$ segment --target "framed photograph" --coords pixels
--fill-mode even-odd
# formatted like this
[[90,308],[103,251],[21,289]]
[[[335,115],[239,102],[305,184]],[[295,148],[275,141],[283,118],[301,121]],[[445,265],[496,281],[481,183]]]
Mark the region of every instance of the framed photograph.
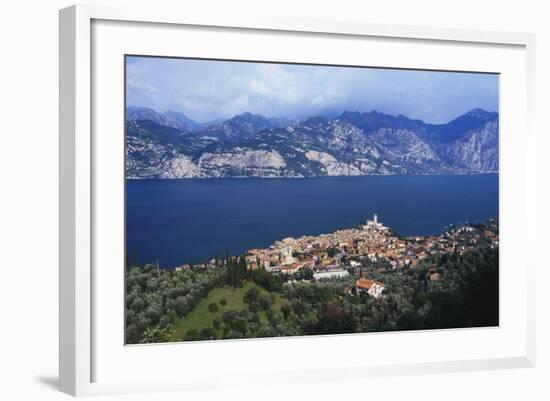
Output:
[[284,19],[228,20],[147,9],[116,9],[100,6],[74,6],[60,11],[60,390],[73,395],[231,387],[243,375],[257,383],[425,373],[534,366],[535,360],[533,246],[526,233],[534,231],[535,166],[532,129],[534,36],[523,34]]

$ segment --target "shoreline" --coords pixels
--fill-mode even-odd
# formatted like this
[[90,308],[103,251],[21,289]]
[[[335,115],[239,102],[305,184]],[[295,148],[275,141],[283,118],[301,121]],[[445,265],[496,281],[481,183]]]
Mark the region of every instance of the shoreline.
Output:
[[400,174],[375,174],[353,175],[334,175],[312,176],[235,176],[213,177],[180,177],[176,178],[170,177],[125,177],[125,181],[142,181],[146,180],[167,181],[184,181],[199,180],[203,181],[210,180],[245,180],[249,179],[254,180],[302,180],[327,178],[376,177],[404,177],[435,176],[471,176],[494,175],[499,175],[500,171],[480,172],[451,173],[447,172],[443,173],[422,173]]
[[[484,226],[488,226],[492,224],[498,225],[499,219],[493,216],[488,218],[483,221],[469,221],[446,225],[444,230],[437,232],[424,235],[400,235],[392,228],[379,224],[378,228],[374,227],[374,231],[388,238],[390,237],[398,241],[405,243],[413,243],[426,240],[445,237],[449,232],[458,231],[467,227]],[[335,238],[340,234],[351,234],[355,235],[365,230],[365,225],[360,223],[352,227],[343,227],[331,232],[326,232],[314,235],[306,234],[294,237],[290,236],[282,238],[276,239],[272,244],[265,248],[249,248],[239,255],[229,253],[229,257],[249,256],[258,252],[267,253],[272,252],[280,248],[281,245],[290,241],[294,243],[301,241],[318,242],[327,238]],[[225,255],[215,255],[203,261],[198,261],[193,265],[200,266],[205,262],[211,267],[211,263],[218,257],[222,257]],[[188,267],[190,263],[183,263],[169,267],[160,267],[161,269],[172,270],[184,267]],[[336,242],[325,248],[337,247]],[[372,220],[366,220],[366,224],[372,223]],[[358,239],[356,235],[353,239]]]

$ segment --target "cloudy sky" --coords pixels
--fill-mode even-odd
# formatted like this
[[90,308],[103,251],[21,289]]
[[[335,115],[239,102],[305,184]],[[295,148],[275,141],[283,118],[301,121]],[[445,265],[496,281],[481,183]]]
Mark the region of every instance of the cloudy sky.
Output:
[[401,114],[433,123],[444,123],[474,108],[480,107],[489,111],[498,111],[498,75],[461,73],[299,65],[141,57],[126,57],[126,93],[128,106],[149,107],[161,112],[169,109],[182,112],[198,122],[205,122],[220,118],[228,118],[244,112],[261,114],[267,117],[301,117],[319,115],[335,115],[344,111],[377,111],[395,115]]

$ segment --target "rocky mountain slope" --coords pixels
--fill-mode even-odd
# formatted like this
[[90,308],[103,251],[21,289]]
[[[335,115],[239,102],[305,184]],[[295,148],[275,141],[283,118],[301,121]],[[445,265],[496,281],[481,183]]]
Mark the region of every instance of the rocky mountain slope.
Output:
[[175,123],[166,113],[162,114],[145,110],[127,112],[126,144],[128,178],[194,178],[227,177],[303,177],[351,175],[424,174],[467,174],[498,172],[498,114],[475,109],[446,124],[435,125],[401,116],[393,116],[375,112],[366,113],[346,112],[334,119],[313,117],[301,122],[289,122],[246,113],[234,117],[226,121],[205,126],[192,122]]
[[195,134],[201,136],[207,136],[223,140],[235,142],[241,141],[252,137],[259,132],[272,128],[279,128],[287,126],[291,120],[277,119],[269,119],[260,115],[251,114],[247,112],[233,117],[229,120],[213,124],[196,131]]
[[159,113],[152,109],[140,107],[128,107],[126,110],[126,121],[149,120],[158,123],[158,124],[184,131],[189,131],[198,129],[202,127],[202,125],[186,117],[184,113],[169,110],[163,113]]

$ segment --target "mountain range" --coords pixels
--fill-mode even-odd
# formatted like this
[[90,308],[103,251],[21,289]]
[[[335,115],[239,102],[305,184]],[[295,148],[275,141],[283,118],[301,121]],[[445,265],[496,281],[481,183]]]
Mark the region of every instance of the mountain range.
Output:
[[180,112],[170,111],[161,113],[148,108],[128,107],[126,111],[126,169],[128,178],[201,178],[224,177],[308,177],[354,175],[426,174],[473,174],[498,172],[499,165],[498,154],[499,132],[498,113],[475,109],[445,124],[431,124],[401,115],[395,116],[374,111],[368,112],[347,111],[334,118],[316,116],[301,120],[269,118],[247,112],[228,119],[199,124]]

